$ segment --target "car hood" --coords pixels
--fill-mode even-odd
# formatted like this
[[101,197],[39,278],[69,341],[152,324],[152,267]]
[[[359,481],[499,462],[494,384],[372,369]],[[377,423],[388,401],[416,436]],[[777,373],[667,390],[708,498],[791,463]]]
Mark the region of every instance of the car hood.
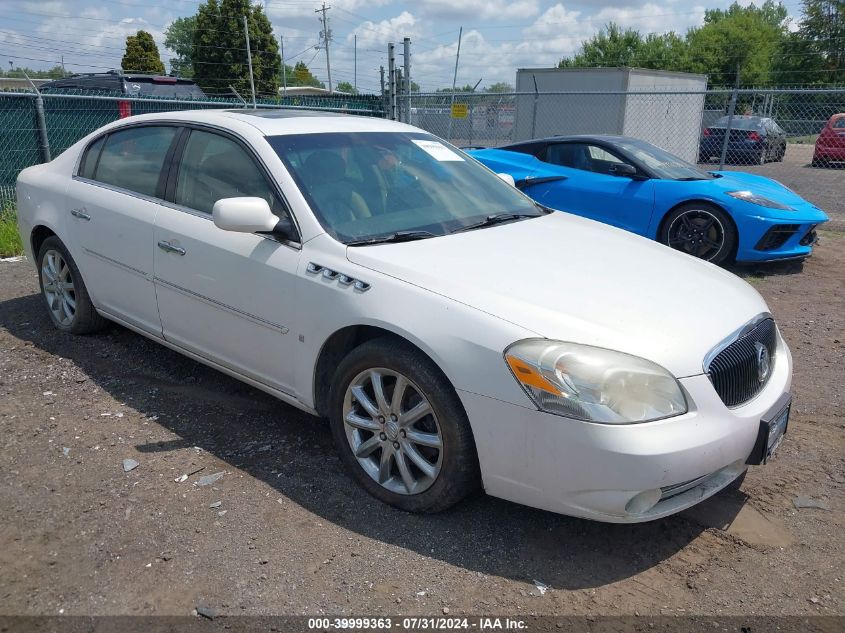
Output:
[[768,307],[757,292],[741,279],[717,267],[651,241],[600,223],[562,213],[553,213],[540,218],[414,242],[347,248],[347,258],[353,263],[402,280],[513,323],[544,337],[614,349],[656,361],[678,377],[702,374],[704,357],[713,347]]
[[[822,211],[796,193],[772,179],[752,173],[727,171],[714,171],[713,174],[720,176],[712,180],[697,181],[702,185],[713,189],[724,195],[728,192],[746,190],[789,206],[796,210],[807,211],[816,211],[824,216]],[[783,211],[770,209],[753,205],[763,214],[782,215]],[[827,220],[826,216],[818,219],[820,221]],[[736,201],[732,197],[730,201]]]

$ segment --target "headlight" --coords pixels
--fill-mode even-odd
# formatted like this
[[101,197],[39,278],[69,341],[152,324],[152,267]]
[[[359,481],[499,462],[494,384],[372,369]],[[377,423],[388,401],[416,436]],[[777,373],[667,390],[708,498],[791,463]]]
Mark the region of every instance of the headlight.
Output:
[[666,370],[653,362],[634,356],[597,347],[542,339],[530,339],[513,344],[505,352],[505,359],[514,376],[537,406],[545,412],[592,422],[618,424],[646,422],[682,414],[687,411],[686,399],[677,380]]
[[793,211],[793,208],[765,197],[746,190],[742,191],[735,191],[727,192],[727,195],[750,203],[769,208]]

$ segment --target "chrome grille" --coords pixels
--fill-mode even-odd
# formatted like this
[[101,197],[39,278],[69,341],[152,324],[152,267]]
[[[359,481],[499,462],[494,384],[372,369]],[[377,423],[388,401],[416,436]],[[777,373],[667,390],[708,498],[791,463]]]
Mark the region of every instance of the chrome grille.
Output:
[[776,327],[772,318],[766,318],[755,325],[749,330],[741,334],[714,356],[705,369],[715,389],[723,402],[729,407],[739,406],[756,396],[763,388],[772,372],[771,369],[763,381],[759,380],[757,343],[761,343],[768,350],[771,367],[774,367],[776,344]]

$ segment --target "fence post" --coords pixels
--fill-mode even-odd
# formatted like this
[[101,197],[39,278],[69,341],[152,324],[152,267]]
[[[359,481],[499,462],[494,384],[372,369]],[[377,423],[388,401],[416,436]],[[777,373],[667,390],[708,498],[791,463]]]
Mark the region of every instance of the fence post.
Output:
[[36,119],[38,130],[39,144],[39,148],[42,162],[46,163],[51,161],[51,154],[50,150],[45,117],[43,99],[40,93],[37,93],[35,100]]
[[728,119],[722,146],[720,158],[719,171],[723,170],[732,126],[732,121],[735,111],[738,94],[741,67],[738,63],[737,68],[737,74],[734,88],[732,94],[729,107]]
[[534,96],[532,116],[531,130],[531,134],[530,138],[533,139],[536,137],[536,121],[538,105],[539,97],[539,93],[537,84],[536,79],[536,75],[532,74],[532,77],[534,85]]

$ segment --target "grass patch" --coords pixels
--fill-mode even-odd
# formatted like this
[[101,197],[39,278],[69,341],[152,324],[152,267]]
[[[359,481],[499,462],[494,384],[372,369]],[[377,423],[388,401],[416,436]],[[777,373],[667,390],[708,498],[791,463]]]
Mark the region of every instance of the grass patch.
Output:
[[0,209],[0,257],[10,257],[23,254],[23,246],[21,242],[18,230],[17,219],[14,206],[9,205]]
[[788,137],[788,144],[815,144],[818,134],[812,134],[814,135],[809,135],[794,137]]

